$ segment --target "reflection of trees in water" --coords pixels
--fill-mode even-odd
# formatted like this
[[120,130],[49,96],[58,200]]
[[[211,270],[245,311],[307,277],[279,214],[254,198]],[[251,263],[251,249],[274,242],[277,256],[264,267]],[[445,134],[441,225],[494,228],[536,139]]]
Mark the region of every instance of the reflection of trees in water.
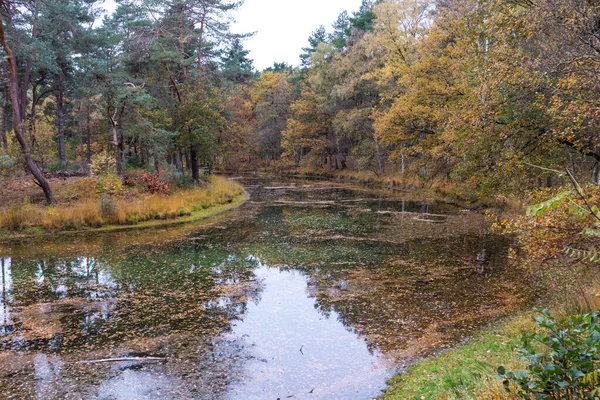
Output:
[[[0,332],[0,338],[4,352],[0,352],[0,385],[3,393],[34,397],[41,394],[43,398],[63,397],[72,392],[92,393],[110,378],[121,374],[109,365],[76,364],[80,360],[132,354],[158,354],[168,356],[170,361],[163,365],[131,366],[136,373],[158,374],[176,386],[183,376],[194,387],[210,388],[209,393],[223,391],[234,377],[228,376],[228,370],[238,368],[244,357],[237,355],[229,360],[225,352],[241,353],[244,349],[236,343],[223,343],[219,336],[230,329],[231,323],[244,315],[248,301],[259,296],[260,286],[255,280],[253,269],[258,260],[240,254],[185,242],[180,242],[167,246],[141,247],[125,252],[108,251],[97,258],[65,257],[37,260],[13,258],[7,268],[13,275],[12,283],[4,288],[3,306],[11,310],[16,329],[11,332]],[[182,386],[182,393],[187,392],[191,399],[200,392]],[[14,350],[26,351],[16,357]],[[48,376],[40,378],[42,372]]]
[[6,259],[0,256],[1,280],[0,282],[1,286],[0,309],[0,335],[9,333],[13,328],[10,312],[10,303],[12,300],[11,287],[12,289],[12,276],[10,266],[10,259]]
[[[409,241],[400,245],[352,243],[342,241],[289,244],[283,253],[278,246],[262,245],[257,254],[266,264],[283,265],[304,271],[308,280],[309,293],[315,298],[315,307],[326,316],[334,314],[348,329],[365,338],[370,349],[384,352],[403,359],[423,355],[441,346],[448,345],[472,333],[484,323],[507,314],[510,310],[527,304],[531,299],[525,295],[527,283],[523,272],[514,270],[507,266],[508,241],[498,236],[472,236],[433,240],[427,239]],[[487,257],[484,263],[478,262],[476,256],[482,249],[486,249]]]
[[[59,340],[62,347],[73,348],[140,337],[152,337],[178,332],[212,333],[226,329],[231,320],[243,315],[246,308],[248,284],[253,281],[253,268],[255,260],[220,250],[190,245],[179,245],[166,248],[141,248],[131,252],[107,253],[99,258],[72,257],[32,260],[17,258],[11,260],[12,284],[2,292],[8,297],[3,306],[19,311],[12,315],[18,329],[2,338],[4,348],[17,346],[21,348],[45,348],[50,342]],[[59,327],[53,327],[50,337],[43,337],[44,330],[35,326],[38,315],[42,324],[50,318]],[[30,339],[23,342],[23,336]],[[56,318],[49,317],[54,313]]]

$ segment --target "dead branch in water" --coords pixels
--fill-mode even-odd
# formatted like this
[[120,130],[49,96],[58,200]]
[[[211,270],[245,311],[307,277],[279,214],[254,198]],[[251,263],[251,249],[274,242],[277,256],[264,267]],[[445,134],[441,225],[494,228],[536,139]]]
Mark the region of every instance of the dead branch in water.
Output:
[[164,361],[167,359],[164,357],[127,357],[123,358],[113,358],[94,360],[80,361],[79,363],[91,364],[104,363],[119,362],[136,361],[140,362],[155,361]]

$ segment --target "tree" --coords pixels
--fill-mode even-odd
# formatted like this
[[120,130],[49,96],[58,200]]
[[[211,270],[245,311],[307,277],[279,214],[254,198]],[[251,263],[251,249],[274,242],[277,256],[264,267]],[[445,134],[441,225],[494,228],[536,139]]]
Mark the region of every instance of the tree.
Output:
[[255,130],[259,136],[259,155],[263,157],[267,157],[273,160],[277,159],[281,154],[281,136],[286,127],[287,122],[290,115],[290,106],[294,99],[292,86],[288,81],[291,74],[289,69],[287,69],[285,64],[282,64],[279,72],[271,71],[267,71],[263,72],[252,86],[250,99],[254,108],[254,122]]
[[370,0],[363,0],[360,7],[359,11],[353,13],[352,17],[349,18],[349,22],[350,22],[353,29],[365,31],[369,31],[373,30],[373,23],[377,17],[373,9],[373,4],[379,4],[383,2],[383,0],[377,0],[374,2]]
[[38,25],[40,40],[45,41],[45,46],[51,50],[55,64],[49,72],[53,75],[55,90],[55,100],[57,127],[58,155],[60,164],[65,167],[67,163],[65,148],[65,96],[69,90],[72,82],[73,60],[73,55],[77,50],[77,42],[86,29],[83,24],[91,25],[95,20],[96,16],[92,11],[93,1],[74,0],[56,0],[47,3],[40,9]]
[[350,18],[347,11],[343,11],[338,17],[333,26],[333,31],[330,37],[330,42],[336,49],[341,50],[346,47],[347,40],[351,33],[351,25]]
[[234,83],[239,84],[247,82],[253,76],[253,64],[252,60],[248,58],[249,51],[244,49],[240,38],[235,37],[221,57],[221,69],[224,77],[227,80]]
[[311,59],[313,54],[316,50],[319,44],[327,42],[328,36],[324,26],[322,24],[317,30],[313,31],[311,35],[308,39],[309,45],[308,47],[302,48],[303,53],[300,56],[301,62],[304,67],[307,67],[311,65]]
[[[43,190],[47,204],[54,204],[55,200],[50,185],[38,167],[32,159],[29,151],[29,147],[24,137],[20,121],[22,121],[20,108],[16,106],[19,102],[19,85],[16,64],[16,60],[13,51],[9,45],[5,35],[4,22],[5,18],[3,14],[0,18],[0,42],[4,49],[8,66],[9,90],[11,101],[13,105],[12,110],[13,130],[16,138],[21,148],[21,152],[28,170],[34,177],[34,182]],[[0,4],[4,9],[9,7],[3,0]]]

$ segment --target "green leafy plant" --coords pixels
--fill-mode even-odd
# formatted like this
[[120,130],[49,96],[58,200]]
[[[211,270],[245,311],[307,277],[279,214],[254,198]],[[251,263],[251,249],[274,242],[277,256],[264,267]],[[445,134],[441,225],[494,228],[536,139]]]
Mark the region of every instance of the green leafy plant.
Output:
[[90,171],[92,176],[99,176],[112,174],[116,174],[116,161],[112,155],[108,153],[104,152],[93,155],[91,160]]
[[119,196],[123,191],[123,183],[121,179],[118,175],[111,173],[98,176],[96,183],[96,189],[97,193],[102,194],[112,195]]
[[14,157],[13,159],[10,155],[4,154],[5,155],[0,155],[0,167],[7,168],[14,166],[15,162]]
[[520,358],[527,362],[527,371],[507,372],[503,366],[498,368],[499,378],[504,380],[505,390],[510,391],[516,385],[518,395],[524,399],[600,399],[600,390],[598,377],[600,370],[600,313],[595,313],[573,316],[557,321],[551,316],[548,310],[544,310],[536,319],[536,323],[540,329],[540,333],[527,333],[522,338],[522,348],[518,350]]

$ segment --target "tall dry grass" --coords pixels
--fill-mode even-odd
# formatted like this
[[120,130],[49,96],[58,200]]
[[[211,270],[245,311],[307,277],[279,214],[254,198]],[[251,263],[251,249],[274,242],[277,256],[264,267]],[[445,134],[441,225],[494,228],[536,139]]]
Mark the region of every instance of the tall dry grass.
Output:
[[0,228],[13,231],[34,227],[42,227],[49,230],[64,229],[75,229],[85,227],[100,227],[108,225],[133,225],[144,221],[174,219],[178,217],[189,216],[197,212],[208,209],[214,206],[229,203],[242,194],[243,190],[240,185],[222,177],[212,177],[207,187],[202,189],[194,188],[180,190],[168,196],[164,197],[158,195],[136,194],[131,194],[127,197],[113,197],[90,194],[90,190],[84,190],[86,196],[78,196],[78,200],[67,202],[62,202],[52,207],[45,207],[40,205],[25,203],[13,205],[0,209]]

